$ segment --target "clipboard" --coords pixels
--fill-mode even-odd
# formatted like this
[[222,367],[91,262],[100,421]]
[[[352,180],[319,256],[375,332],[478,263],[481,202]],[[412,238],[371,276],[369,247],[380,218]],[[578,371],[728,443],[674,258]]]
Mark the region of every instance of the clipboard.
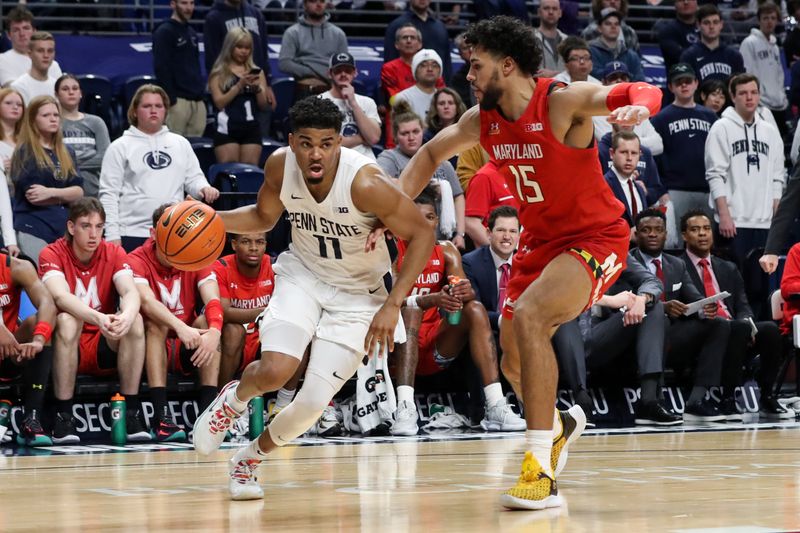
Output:
[[724,291],[709,297],[698,300],[687,305],[687,308],[683,315],[686,316],[696,313],[700,310],[706,305],[711,303],[715,303],[724,299],[730,296],[730,292]]

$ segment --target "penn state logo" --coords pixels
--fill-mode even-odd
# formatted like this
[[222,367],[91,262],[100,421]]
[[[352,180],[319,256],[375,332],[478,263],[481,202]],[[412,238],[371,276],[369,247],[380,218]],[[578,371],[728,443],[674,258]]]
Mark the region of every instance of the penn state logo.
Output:
[[148,152],[144,157],[144,162],[151,168],[155,170],[163,169],[169,167],[172,161],[170,156],[166,153],[158,151]]

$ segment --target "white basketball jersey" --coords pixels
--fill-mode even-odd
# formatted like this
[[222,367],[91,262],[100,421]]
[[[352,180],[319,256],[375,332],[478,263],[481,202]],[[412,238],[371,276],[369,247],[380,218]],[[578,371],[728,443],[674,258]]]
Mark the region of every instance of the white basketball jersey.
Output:
[[351,149],[342,147],[338,167],[331,190],[325,199],[318,203],[311,195],[292,151],[287,151],[280,198],[286,209],[292,226],[292,240],[288,253],[292,253],[321,280],[333,286],[355,292],[371,291],[383,285],[383,276],[390,270],[390,257],[385,241],[381,239],[373,252],[366,253],[364,249],[367,237],[377,221],[376,215],[359,211],[353,204],[351,189],[356,174],[364,166],[375,162]]

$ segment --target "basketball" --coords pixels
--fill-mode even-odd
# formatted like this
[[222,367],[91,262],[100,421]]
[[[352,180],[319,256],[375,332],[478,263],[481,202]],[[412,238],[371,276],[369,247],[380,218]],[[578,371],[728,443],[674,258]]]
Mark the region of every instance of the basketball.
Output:
[[196,271],[211,265],[219,256],[225,244],[225,229],[222,221],[213,208],[199,201],[183,201],[167,209],[160,218],[155,229],[155,238],[158,249],[175,268],[186,271]]

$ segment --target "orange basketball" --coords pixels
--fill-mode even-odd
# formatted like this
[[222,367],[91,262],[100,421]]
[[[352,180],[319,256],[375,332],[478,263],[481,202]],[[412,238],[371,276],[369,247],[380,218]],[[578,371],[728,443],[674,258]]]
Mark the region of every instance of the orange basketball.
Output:
[[167,209],[160,218],[155,229],[156,243],[159,250],[176,269],[187,271],[196,271],[211,265],[219,256],[225,244],[225,229],[222,221],[213,208],[198,201],[183,201]]

